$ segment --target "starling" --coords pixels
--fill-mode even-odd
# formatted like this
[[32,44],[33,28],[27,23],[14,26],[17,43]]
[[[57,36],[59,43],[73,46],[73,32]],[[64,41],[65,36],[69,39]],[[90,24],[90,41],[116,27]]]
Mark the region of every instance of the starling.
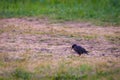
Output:
[[73,48],[75,52],[80,55],[83,54],[88,54],[88,51],[87,51],[82,47],[75,44],[73,44],[72,46],[72,50]]

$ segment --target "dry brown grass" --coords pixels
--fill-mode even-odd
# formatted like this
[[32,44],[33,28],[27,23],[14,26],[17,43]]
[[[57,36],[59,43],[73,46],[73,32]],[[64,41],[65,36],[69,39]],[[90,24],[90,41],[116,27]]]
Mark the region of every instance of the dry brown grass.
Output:
[[[79,23],[78,28],[75,24],[71,26],[71,24],[61,23],[59,25],[52,23],[54,24],[41,24],[43,23],[36,24],[36,21],[30,22],[23,19],[8,19],[6,23],[5,21],[7,20],[2,20],[0,24],[0,45],[0,75],[6,74],[7,71],[9,75],[4,75],[7,77],[17,69],[21,69],[29,71],[35,74],[35,76],[36,80],[38,80],[37,78],[48,76],[60,76],[60,74],[64,74],[65,73],[70,75],[73,74],[78,75],[80,70],[80,74],[86,74],[90,73],[90,75],[94,74],[100,74],[103,76],[104,74],[99,72],[110,71],[115,71],[115,70],[120,68],[120,63],[119,46],[118,48],[119,42],[119,32],[120,28],[118,27],[108,27],[88,26],[82,25],[82,28]],[[72,51],[71,50],[71,45],[74,43],[80,44],[83,46],[88,50],[90,55],[83,55],[79,57],[79,56]],[[114,76],[118,76],[115,74],[118,72],[115,72]],[[109,42],[110,41],[114,42],[114,44]],[[114,50],[112,49],[115,48]],[[39,74],[40,76],[37,75]]]

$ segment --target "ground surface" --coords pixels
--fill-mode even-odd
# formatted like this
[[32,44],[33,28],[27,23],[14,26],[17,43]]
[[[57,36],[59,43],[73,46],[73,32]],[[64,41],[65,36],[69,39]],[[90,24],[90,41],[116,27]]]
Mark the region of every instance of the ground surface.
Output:
[[[81,22],[75,22],[69,21],[67,22],[57,23],[50,21],[47,19],[26,18],[12,18],[10,19],[1,19],[0,22],[0,61],[2,66],[0,68],[0,75],[2,75],[7,71],[11,71],[15,69],[13,68],[20,67],[24,67],[28,70],[32,72],[34,72],[38,67],[42,65],[43,66],[51,64],[53,67],[51,68],[57,68],[57,67],[60,62],[61,61],[68,62],[68,64],[75,65],[79,65],[85,63],[91,65],[101,66],[106,65],[110,67],[111,68],[119,68],[120,66],[120,27],[106,26],[96,26],[89,23]],[[89,51],[89,55],[83,55],[79,57],[75,52],[71,50],[71,45],[75,43],[81,45]]]

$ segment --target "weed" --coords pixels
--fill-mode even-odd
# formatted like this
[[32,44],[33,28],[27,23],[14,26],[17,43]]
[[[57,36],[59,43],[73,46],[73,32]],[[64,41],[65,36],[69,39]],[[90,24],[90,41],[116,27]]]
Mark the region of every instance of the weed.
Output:
[[4,66],[4,62],[2,61],[0,61],[0,67],[3,66]]
[[16,79],[29,80],[31,79],[32,75],[31,73],[25,70],[21,69],[17,69],[13,72],[12,76],[13,74],[13,77],[17,78]]

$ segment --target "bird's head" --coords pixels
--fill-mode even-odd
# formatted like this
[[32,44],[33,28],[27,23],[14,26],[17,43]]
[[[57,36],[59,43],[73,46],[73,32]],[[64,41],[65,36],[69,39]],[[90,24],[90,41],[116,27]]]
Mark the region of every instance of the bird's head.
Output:
[[76,46],[78,45],[74,44],[72,45],[72,49]]

